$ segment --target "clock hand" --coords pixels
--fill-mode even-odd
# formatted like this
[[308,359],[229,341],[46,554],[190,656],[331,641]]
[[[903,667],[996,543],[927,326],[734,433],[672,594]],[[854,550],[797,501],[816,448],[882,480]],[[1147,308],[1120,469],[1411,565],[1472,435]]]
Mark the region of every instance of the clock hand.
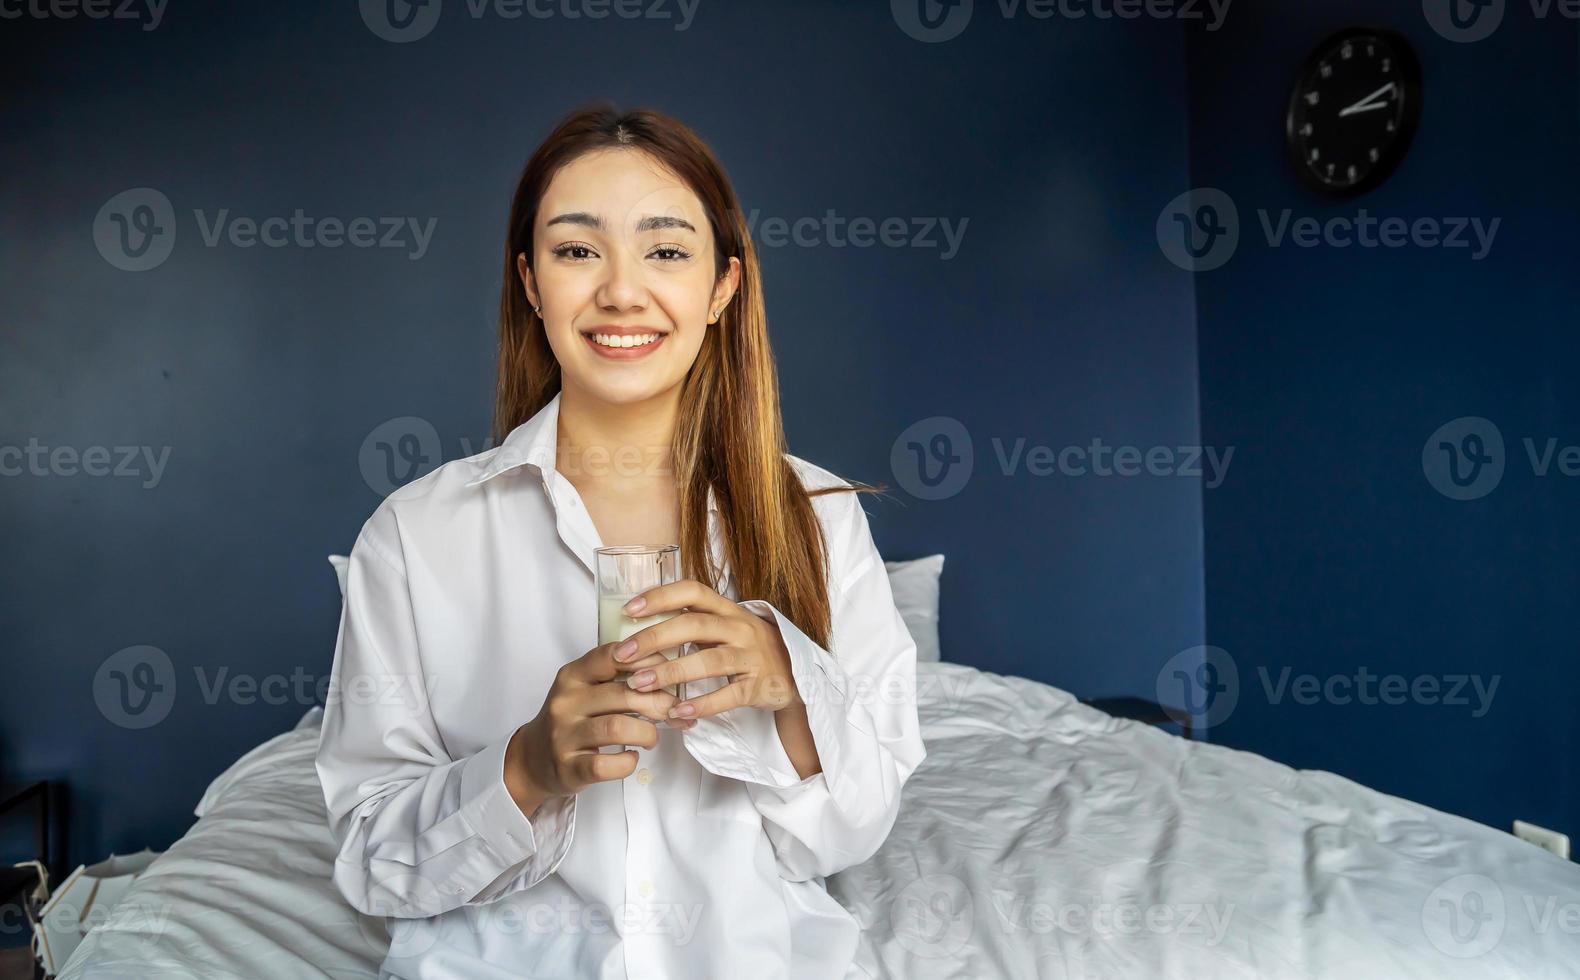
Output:
[[1395,87],[1395,83],[1390,82],[1350,106],[1339,111],[1338,116],[1342,117],[1352,114],[1386,107],[1384,103],[1372,101]]
[[1338,112],[1338,117],[1369,111],[1388,108],[1387,103],[1380,102],[1363,105],[1352,106]]

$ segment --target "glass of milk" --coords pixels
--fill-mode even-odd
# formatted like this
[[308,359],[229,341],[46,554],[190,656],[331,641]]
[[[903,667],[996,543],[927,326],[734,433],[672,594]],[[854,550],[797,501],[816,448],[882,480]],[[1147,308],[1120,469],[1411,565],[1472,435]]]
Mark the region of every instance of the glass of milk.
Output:
[[[633,618],[624,612],[623,606],[636,596],[659,586],[680,580],[680,550],[678,545],[635,545],[599,548],[595,553],[598,612],[598,645],[624,640],[646,627],[674,618],[679,613],[669,612]],[[682,700],[686,697],[684,682],[662,688]],[[684,645],[661,651],[670,661],[682,654]],[[610,746],[605,751],[620,751],[621,747]]]

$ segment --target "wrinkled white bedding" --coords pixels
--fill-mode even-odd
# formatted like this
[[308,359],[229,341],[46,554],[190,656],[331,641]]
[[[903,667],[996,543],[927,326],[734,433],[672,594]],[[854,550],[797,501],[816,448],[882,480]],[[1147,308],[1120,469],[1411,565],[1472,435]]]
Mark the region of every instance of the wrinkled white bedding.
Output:
[[[901,816],[876,857],[829,880],[829,889],[865,926],[857,964],[875,977],[1214,978],[1519,978],[1580,977],[1580,868],[1494,829],[1372,791],[1326,772],[1297,771],[1249,753],[1184,740],[1148,726],[1111,718],[1046,685],[947,663],[919,664],[922,729],[929,755],[907,784]],[[383,924],[346,907],[328,880],[334,853],[314,768],[317,712],[246,755],[213,782],[198,808],[199,821],[139,881],[106,923],[86,938],[61,977],[375,977],[388,937]]]

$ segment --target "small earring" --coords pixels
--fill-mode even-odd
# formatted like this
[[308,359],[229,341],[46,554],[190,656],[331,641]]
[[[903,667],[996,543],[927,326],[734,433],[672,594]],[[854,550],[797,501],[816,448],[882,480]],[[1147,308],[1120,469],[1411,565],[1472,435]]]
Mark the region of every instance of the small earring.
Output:
[[534,306],[533,309],[534,314],[540,314],[540,307]]

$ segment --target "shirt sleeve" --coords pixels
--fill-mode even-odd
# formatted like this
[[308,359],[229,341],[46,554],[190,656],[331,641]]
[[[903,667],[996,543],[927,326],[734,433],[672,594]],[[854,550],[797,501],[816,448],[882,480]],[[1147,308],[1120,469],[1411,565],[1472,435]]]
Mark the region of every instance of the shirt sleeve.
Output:
[[350,557],[343,610],[316,760],[337,852],[332,880],[352,906],[369,915],[428,918],[463,905],[481,904],[534,885],[555,870],[569,849],[574,831],[575,797],[551,798],[529,819],[511,797],[503,779],[505,751],[513,730],[466,756],[451,757],[433,719],[427,695],[430,679],[424,674],[396,518],[387,500],[363,528]]
[[776,623],[790,655],[794,682],[807,710],[808,721],[822,770],[801,780],[782,745],[772,713],[755,708],[738,708],[700,719],[683,740],[690,754],[709,772],[744,781],[773,846],[782,878],[797,881],[823,877],[868,860],[880,847],[898,815],[902,786],[925,756],[916,707],[916,647],[893,600],[885,566],[872,539],[866,515],[852,493],[844,493],[841,528],[829,545],[844,573],[834,580],[830,641],[836,653],[820,647],[767,600],[741,601],[743,608]]

